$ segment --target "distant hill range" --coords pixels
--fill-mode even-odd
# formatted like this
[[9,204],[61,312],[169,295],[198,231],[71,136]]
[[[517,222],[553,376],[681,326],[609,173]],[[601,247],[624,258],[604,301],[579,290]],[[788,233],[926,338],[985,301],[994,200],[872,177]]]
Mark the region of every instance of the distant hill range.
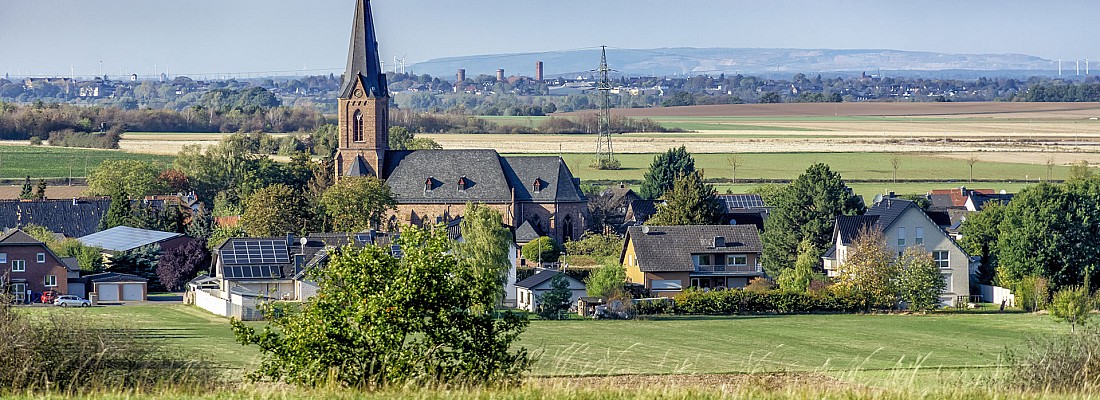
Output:
[[[738,74],[789,78],[794,73],[819,74],[858,75],[865,72],[869,75],[881,73],[885,76],[918,76],[942,78],[1048,76],[1057,74],[1057,62],[1033,56],[1016,54],[955,54],[873,49],[851,50],[740,48],[688,48],[622,49],[608,48],[608,61],[611,68],[626,76],[654,76]],[[453,77],[459,67],[465,69],[469,78],[480,74],[495,75],[498,68],[504,68],[506,75],[535,76],[535,61],[544,61],[545,78],[587,76],[598,66],[600,59],[599,49],[536,53],[482,55],[434,59],[409,66],[413,73]],[[1063,74],[1075,74],[1074,63],[1067,62]]]

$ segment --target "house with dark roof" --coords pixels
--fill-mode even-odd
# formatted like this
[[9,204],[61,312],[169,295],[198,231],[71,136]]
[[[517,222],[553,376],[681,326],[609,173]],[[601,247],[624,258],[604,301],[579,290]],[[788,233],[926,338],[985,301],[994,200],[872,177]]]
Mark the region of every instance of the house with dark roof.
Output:
[[760,230],[764,230],[764,222],[770,212],[770,208],[765,203],[762,197],[758,194],[720,194],[716,196],[719,202],[723,207],[723,222],[733,225],[751,225],[755,226]]
[[881,231],[886,238],[887,246],[893,252],[899,255],[908,247],[921,246],[931,253],[934,262],[940,270],[947,285],[941,296],[941,303],[954,306],[957,300],[968,301],[971,274],[976,272],[977,264],[931,217],[914,202],[895,198],[887,198],[873,205],[861,216],[842,216],[837,218],[832,239],[833,246],[823,255],[824,267],[829,276],[833,277],[843,273],[844,265],[852,244],[862,231],[872,229]]
[[336,179],[352,176],[372,176],[385,180],[398,204],[389,217],[390,225],[407,224],[426,226],[447,223],[463,215],[467,203],[481,203],[501,213],[506,224],[515,228],[527,222],[559,241],[578,239],[587,226],[587,200],[579,188],[579,183],[563,160],[556,156],[501,157],[495,150],[392,150],[388,148],[388,118],[389,96],[386,77],[381,70],[376,36],[369,1],[359,0],[356,7],[345,79],[338,101],[338,146],[334,164]]
[[62,234],[68,237],[79,237],[88,235],[98,231],[100,222],[105,215],[110,204],[111,199],[103,196],[93,198],[79,198],[60,200],[51,199],[30,201],[22,200],[0,200],[0,229],[14,229],[34,225],[44,226],[51,231]]
[[642,225],[651,217],[656,213],[657,207],[658,205],[663,204],[663,201],[657,200],[638,199],[630,202],[624,217],[624,224],[629,225]]
[[706,225],[702,226],[644,226],[628,228],[620,260],[626,271],[628,282],[641,285],[657,296],[671,297],[690,287],[702,289],[737,288],[747,286],[752,279],[764,276],[760,258],[762,247],[758,230],[752,225]]
[[560,275],[565,277],[568,283],[572,295],[570,299],[570,303],[575,305],[580,298],[586,296],[586,287],[584,283],[568,275],[555,270],[545,269],[540,269],[533,275],[515,284],[518,302],[517,307],[532,312],[537,312],[539,305],[540,297],[551,289],[551,280],[556,276]]
[[7,287],[16,301],[23,302],[36,301],[43,292],[52,291],[68,294],[84,295],[82,288],[74,287],[75,292],[70,291],[70,280],[77,280],[79,276],[79,268],[74,259],[64,259],[58,256],[42,242],[15,228],[0,235],[0,287]]

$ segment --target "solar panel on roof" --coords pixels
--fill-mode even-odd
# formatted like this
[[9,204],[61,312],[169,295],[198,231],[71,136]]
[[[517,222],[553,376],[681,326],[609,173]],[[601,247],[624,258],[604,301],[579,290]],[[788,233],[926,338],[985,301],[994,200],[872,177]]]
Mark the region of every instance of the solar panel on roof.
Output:
[[225,278],[282,278],[282,269],[280,266],[272,265],[256,266],[258,265],[246,265],[242,266],[227,266],[223,268],[223,274]]
[[232,242],[232,249],[223,250],[221,254],[223,261],[227,264],[284,264],[290,262],[290,255],[285,240],[240,240]]
[[766,207],[759,195],[721,195],[720,197],[724,202],[727,210],[734,209],[761,208]]

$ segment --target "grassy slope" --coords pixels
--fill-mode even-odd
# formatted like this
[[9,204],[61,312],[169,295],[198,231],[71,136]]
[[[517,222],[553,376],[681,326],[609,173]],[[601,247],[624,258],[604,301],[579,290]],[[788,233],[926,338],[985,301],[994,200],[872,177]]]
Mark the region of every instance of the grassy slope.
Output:
[[[845,179],[858,180],[891,180],[893,176],[891,160],[896,154],[886,153],[744,153],[736,155],[743,161],[737,171],[738,179],[794,179],[812,164],[820,162],[829,164],[832,170],[840,173]],[[923,180],[945,182],[949,181],[966,182],[970,177],[970,167],[965,160],[941,157],[927,154],[906,153],[896,155],[900,160],[897,175],[898,180]],[[584,180],[641,180],[656,154],[620,154],[615,156],[622,164],[622,169],[609,171],[590,168],[593,157],[591,154],[562,154],[574,175]],[[1043,165],[1008,163],[977,162],[974,167],[974,178],[980,180],[1021,181],[1027,178],[1033,181],[1039,177],[1047,177],[1047,167]],[[732,171],[728,163],[726,154],[694,154],[697,169],[705,169],[707,178],[732,178]],[[1054,170],[1053,179],[1066,179],[1068,167],[1056,166]]]
[[112,159],[133,159],[149,161],[157,161],[168,164],[172,162],[173,157],[131,153],[115,150],[104,150],[65,148],[38,146],[18,146],[0,145],[0,178],[22,178],[28,176],[35,178],[53,178],[68,177],[70,173],[78,177],[86,176],[85,169],[91,170],[105,160]]

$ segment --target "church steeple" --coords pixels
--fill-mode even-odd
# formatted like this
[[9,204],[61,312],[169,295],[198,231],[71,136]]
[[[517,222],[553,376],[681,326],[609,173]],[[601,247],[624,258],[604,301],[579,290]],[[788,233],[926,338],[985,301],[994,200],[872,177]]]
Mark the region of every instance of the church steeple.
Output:
[[388,115],[389,97],[386,77],[382,72],[369,0],[357,0],[357,4],[351,37],[348,62],[343,85],[338,101],[339,110],[338,147],[335,163],[337,180],[343,176],[374,176],[382,178],[385,153],[388,149]]
[[347,66],[344,77],[344,82],[340,98],[347,98],[351,97],[357,83],[361,81],[367,96],[372,97],[388,97],[386,77],[381,70],[378,47],[369,0],[358,0],[350,44]]

